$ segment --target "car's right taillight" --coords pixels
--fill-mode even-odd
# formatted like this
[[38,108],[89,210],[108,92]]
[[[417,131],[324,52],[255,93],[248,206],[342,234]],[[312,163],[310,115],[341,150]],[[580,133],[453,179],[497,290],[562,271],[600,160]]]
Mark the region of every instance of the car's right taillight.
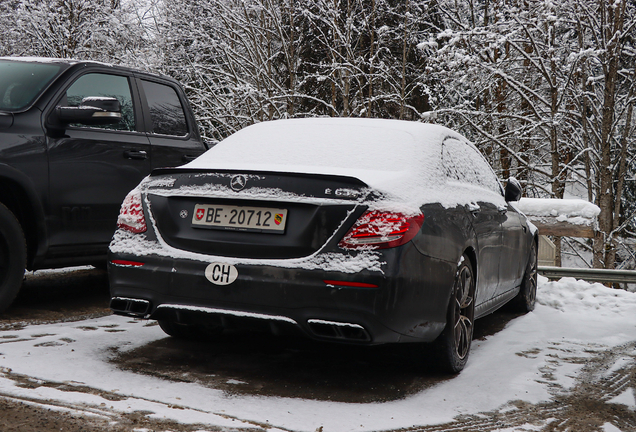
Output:
[[367,211],[358,219],[354,225],[339,243],[340,247],[346,249],[379,249],[390,248],[400,246],[408,242],[413,239],[423,224],[424,218],[424,214],[410,215],[408,216],[397,212],[375,211]]
[[129,231],[133,233],[141,233],[146,232],[147,228],[142,205],[142,197],[140,191],[134,190],[127,195],[122,204],[119,216],[117,222],[118,227]]

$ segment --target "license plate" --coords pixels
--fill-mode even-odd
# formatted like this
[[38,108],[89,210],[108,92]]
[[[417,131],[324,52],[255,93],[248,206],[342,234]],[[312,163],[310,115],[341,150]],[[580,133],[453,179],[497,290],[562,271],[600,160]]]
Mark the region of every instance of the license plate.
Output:
[[196,204],[194,210],[192,222],[193,227],[209,228],[228,229],[265,232],[266,231],[283,233],[285,229],[287,218],[287,209],[222,205]]

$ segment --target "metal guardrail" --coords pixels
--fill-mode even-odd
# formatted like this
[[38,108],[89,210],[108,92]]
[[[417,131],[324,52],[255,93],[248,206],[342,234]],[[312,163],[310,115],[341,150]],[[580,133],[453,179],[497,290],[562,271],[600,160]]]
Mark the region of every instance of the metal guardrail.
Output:
[[614,283],[636,283],[636,270],[615,270],[601,269],[579,268],[569,268],[545,266],[538,266],[538,273],[550,279],[558,279],[564,277],[571,277],[591,282]]

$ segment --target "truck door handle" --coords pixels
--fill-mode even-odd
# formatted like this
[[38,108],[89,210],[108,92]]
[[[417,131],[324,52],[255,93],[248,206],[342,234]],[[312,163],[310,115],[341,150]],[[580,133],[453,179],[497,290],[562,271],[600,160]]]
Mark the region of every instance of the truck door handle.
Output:
[[124,157],[128,159],[141,160],[147,159],[148,156],[146,151],[142,150],[127,150],[125,151],[124,152]]

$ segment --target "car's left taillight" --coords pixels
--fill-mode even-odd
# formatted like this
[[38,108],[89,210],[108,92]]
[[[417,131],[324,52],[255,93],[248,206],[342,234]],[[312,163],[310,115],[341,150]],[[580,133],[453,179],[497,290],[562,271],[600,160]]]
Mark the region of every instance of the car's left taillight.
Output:
[[424,214],[406,215],[398,212],[376,211],[367,211],[358,219],[354,225],[339,243],[340,247],[346,249],[380,249],[396,247],[405,244],[413,239],[423,224],[424,218]]
[[134,190],[127,195],[122,204],[119,216],[117,222],[118,227],[129,231],[133,233],[141,233],[146,232],[147,228],[142,205],[142,197],[140,191]]

